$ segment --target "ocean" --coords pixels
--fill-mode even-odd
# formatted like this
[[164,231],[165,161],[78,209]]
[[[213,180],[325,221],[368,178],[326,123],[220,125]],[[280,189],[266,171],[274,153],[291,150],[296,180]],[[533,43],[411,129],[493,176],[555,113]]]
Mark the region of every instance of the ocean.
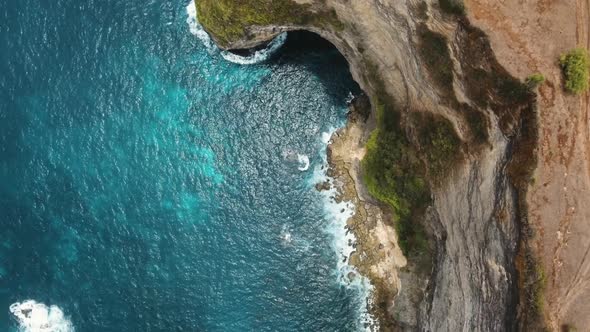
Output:
[[346,123],[347,101],[360,92],[338,50],[313,35],[295,32],[279,36],[268,48],[246,57],[218,51],[196,22],[194,7],[188,1],[54,0],[3,0],[0,9],[0,331],[364,331],[371,320],[366,303],[371,287],[365,278],[347,279],[352,268],[344,262],[355,239],[343,226],[353,209],[349,204],[332,202],[333,192],[317,192],[314,185],[326,177],[326,146],[332,132]]

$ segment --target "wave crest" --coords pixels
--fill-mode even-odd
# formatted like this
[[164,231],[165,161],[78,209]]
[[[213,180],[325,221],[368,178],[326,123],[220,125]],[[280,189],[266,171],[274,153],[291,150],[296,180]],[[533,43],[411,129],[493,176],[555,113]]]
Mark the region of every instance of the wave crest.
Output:
[[299,171],[305,171],[309,169],[310,165],[310,160],[308,156],[303,154],[298,154],[297,157],[299,165],[298,168]]
[[280,34],[270,42],[266,48],[259,50],[255,51],[252,55],[246,56],[242,56],[232,53],[228,51],[222,51],[221,54],[224,59],[230,62],[243,65],[248,65],[257,64],[263,62],[267,60],[277,52],[285,43],[287,39],[287,33],[285,32]]
[[373,287],[367,278],[359,274],[356,268],[348,263],[352,253],[356,250],[355,245],[357,241],[355,234],[347,228],[348,221],[356,212],[356,208],[353,202],[345,201],[337,201],[338,191],[338,185],[337,180],[329,176],[327,171],[329,168],[327,161],[326,147],[331,143],[331,139],[336,129],[331,128],[329,132],[323,132],[321,136],[321,140],[324,145],[322,153],[323,165],[315,165],[311,181],[312,185],[328,182],[332,184],[329,189],[320,191],[320,194],[324,201],[324,213],[327,220],[326,231],[332,238],[332,248],[337,253],[338,257],[336,269],[336,277],[338,282],[342,285],[348,288],[356,291],[359,297],[358,302],[358,312],[359,326],[358,330],[368,332],[379,331],[378,322],[368,309],[368,305],[372,305],[372,297]]
[[203,29],[202,25],[198,21],[197,16],[197,12],[195,2],[191,0],[189,4],[187,5],[186,9],[188,16],[186,21],[189,26],[189,29],[192,34],[198,37],[198,38],[206,47],[210,52],[215,51],[216,48],[207,32]]
[[[285,43],[287,39],[287,33],[285,32],[280,34],[270,42],[266,48],[256,51],[252,54],[247,56],[238,55],[228,51],[221,51],[220,54],[226,61],[242,65],[251,65],[261,63],[271,58]],[[198,21],[197,14],[197,10],[194,1],[191,0],[189,4],[186,7],[187,14],[188,16],[186,21],[189,26],[190,32],[198,38],[205,46],[210,53],[213,53],[219,51],[211,39],[209,35]]]
[[62,309],[54,305],[48,307],[48,306],[42,303],[38,303],[33,300],[25,300],[27,301],[13,303],[9,308],[10,312],[15,316],[19,324],[19,331],[26,332],[74,332],[73,324],[64,316]]

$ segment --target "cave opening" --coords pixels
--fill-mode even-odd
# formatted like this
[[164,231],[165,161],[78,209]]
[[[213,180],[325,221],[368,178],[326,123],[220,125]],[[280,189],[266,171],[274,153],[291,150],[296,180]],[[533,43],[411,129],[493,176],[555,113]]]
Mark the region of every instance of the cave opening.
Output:
[[[315,76],[319,78],[331,96],[335,98],[340,98],[339,94],[330,92],[337,89],[331,89],[335,84],[340,86],[344,85],[349,86],[351,95],[348,99],[349,102],[361,96],[363,101],[368,101],[364,93],[359,85],[354,79],[350,70],[349,62],[333,43],[314,32],[303,30],[289,31],[285,43],[264,63],[270,65],[287,66],[292,65],[303,66]],[[250,49],[245,49],[229,50],[233,54],[244,57],[249,57],[269,46],[270,42],[267,42]],[[370,111],[370,104],[366,106]]]

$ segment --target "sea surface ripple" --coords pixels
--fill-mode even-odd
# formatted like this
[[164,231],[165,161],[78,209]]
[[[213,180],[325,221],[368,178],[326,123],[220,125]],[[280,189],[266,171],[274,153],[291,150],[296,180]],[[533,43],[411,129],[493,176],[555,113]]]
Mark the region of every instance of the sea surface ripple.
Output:
[[265,61],[248,66],[228,62],[225,55],[195,37],[187,20],[187,1],[59,0],[6,0],[0,2],[0,231],[0,331],[323,331],[355,331],[363,328],[364,289],[342,283],[341,250],[343,223],[312,185],[325,163],[325,135],[345,123],[346,97],[359,91],[338,51],[308,36],[294,34]]

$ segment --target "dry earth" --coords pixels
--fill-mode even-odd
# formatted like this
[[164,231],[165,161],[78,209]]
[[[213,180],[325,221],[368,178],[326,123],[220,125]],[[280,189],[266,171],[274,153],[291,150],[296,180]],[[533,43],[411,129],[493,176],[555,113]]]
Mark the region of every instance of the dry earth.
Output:
[[468,15],[472,22],[488,34],[499,62],[514,75],[522,79],[535,72],[542,72],[548,80],[540,87],[539,110],[539,146],[538,153],[539,165],[527,199],[529,204],[529,219],[535,231],[534,247],[542,260],[547,280],[545,313],[552,330],[558,330],[566,325],[576,326],[580,331],[590,331],[590,107],[590,92],[578,97],[564,93],[562,76],[557,61],[560,54],[576,46],[590,48],[590,0],[540,0],[534,1],[512,0],[499,1],[481,0],[467,0]]

